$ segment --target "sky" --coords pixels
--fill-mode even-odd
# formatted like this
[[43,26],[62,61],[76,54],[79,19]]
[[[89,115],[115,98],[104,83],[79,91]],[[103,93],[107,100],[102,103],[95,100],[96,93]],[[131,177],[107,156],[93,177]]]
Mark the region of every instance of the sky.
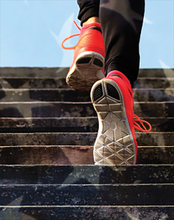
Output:
[[[69,35],[79,33],[79,31],[74,24],[73,19],[80,25],[78,18],[77,20],[78,10],[78,6],[75,0],[0,0],[0,67],[68,67],[71,65],[73,54],[73,50],[63,50],[60,45],[63,39]],[[140,68],[174,68],[174,0],[146,0],[145,16],[140,43]],[[78,38],[74,38],[66,42],[66,46],[74,46],[77,42]]]

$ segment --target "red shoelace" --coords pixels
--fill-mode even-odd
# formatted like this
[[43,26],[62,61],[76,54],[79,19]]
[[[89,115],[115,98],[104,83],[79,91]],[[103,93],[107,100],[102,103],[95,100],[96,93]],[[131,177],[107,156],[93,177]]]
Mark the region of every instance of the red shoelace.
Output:
[[[65,47],[64,45],[65,41],[66,41],[71,38],[73,37],[80,36],[80,34],[75,34],[71,35],[66,38],[62,41],[61,46],[62,48],[68,50],[75,49],[76,46],[70,47]],[[81,29],[77,24],[75,21],[73,21],[77,28],[81,31]]]
[[[135,129],[140,131],[143,132],[150,132],[152,128],[151,124],[146,121],[141,119],[136,115],[134,113],[134,127]],[[145,127],[148,126],[148,128]]]

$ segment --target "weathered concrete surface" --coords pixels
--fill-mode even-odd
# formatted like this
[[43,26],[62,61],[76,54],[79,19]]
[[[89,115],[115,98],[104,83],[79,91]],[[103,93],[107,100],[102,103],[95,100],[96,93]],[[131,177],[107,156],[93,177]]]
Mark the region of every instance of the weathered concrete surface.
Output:
[[[62,146],[50,145],[45,146],[41,145],[34,145],[32,146],[11,146],[4,147],[6,146],[0,148],[0,164],[20,164],[27,165],[36,164],[45,165],[45,164],[49,165],[64,164],[64,165],[69,164],[94,164],[93,157],[93,146],[75,146],[71,145],[71,146],[66,145]],[[174,156],[174,146],[138,146],[138,153],[137,164],[173,164]]]
[[[88,156],[92,155],[91,147],[88,155],[82,151],[77,150],[78,147],[71,150],[67,145],[74,146],[93,146],[98,128],[98,122],[96,114],[90,101],[89,92],[74,91],[66,85],[65,78],[68,68],[0,68],[0,83],[1,87],[0,92],[0,138],[1,136],[0,145],[4,147],[2,151],[5,157],[1,157],[1,162],[6,163],[4,161],[20,163],[35,163],[38,156],[41,164],[44,160],[48,163],[56,163],[57,161],[52,157],[53,151],[58,158],[58,163],[82,163],[93,162]],[[173,91],[174,71],[166,69],[164,70],[159,69],[145,70],[141,69],[140,73],[134,89],[134,98],[135,102],[134,109],[135,114],[148,121],[152,124],[153,128],[151,134],[136,134],[138,145],[143,148],[139,149],[138,163],[153,163],[153,157],[155,163],[172,161],[173,149],[172,143],[174,114],[173,107]],[[42,150],[38,150],[41,145],[46,146],[55,146],[46,157]],[[68,158],[62,156],[62,160],[59,153],[62,149],[66,150],[66,154]],[[16,154],[17,148],[21,159],[11,156]],[[169,156],[162,160],[162,156],[167,151]],[[23,146],[30,146],[24,149],[22,157],[22,152]],[[27,160],[27,151],[30,156]],[[32,150],[37,156],[32,155]],[[60,145],[65,145],[64,149]],[[165,145],[167,149],[163,149]],[[40,153],[43,157],[39,157]],[[78,155],[78,159],[74,158]],[[86,161],[85,156],[88,158]]]
[[21,164],[25,165],[36,164],[45,165],[45,164],[49,165],[64,164],[94,164],[93,157],[93,147],[89,146],[72,146],[74,145],[66,146],[67,145],[61,146],[62,145],[56,146],[57,145],[43,146],[34,145],[32,146],[19,146],[13,147],[15,146],[0,148],[0,164]]
[[[34,132],[87,132],[97,132],[98,130],[98,121],[97,117],[93,116],[95,117],[46,117],[40,118],[42,117],[30,118],[15,118],[5,117],[1,118],[0,123],[0,132],[4,132],[2,133],[8,132],[12,133],[13,132],[24,133],[29,132],[27,133]],[[166,117],[167,118],[151,117],[144,117],[140,119],[143,119],[149,122],[152,126],[152,131],[155,132],[173,132],[174,130],[174,118]]]
[[[54,77],[58,77],[56,76],[62,77],[66,77],[69,67],[61,68],[57,67],[53,68],[49,68],[35,67],[37,68],[29,67],[1,67],[0,70],[0,75],[3,77],[9,76],[16,77],[37,77],[49,77],[47,76]],[[140,69],[139,72],[139,77],[160,77],[165,78],[174,77],[174,69],[158,69],[152,68],[154,69]]]
[[[43,133],[0,133],[0,145],[3,146],[9,146],[30,145],[71,145],[88,146],[92,146],[96,138],[97,134],[97,133],[88,132],[82,133],[72,132],[68,133],[64,132],[60,133],[52,132],[48,133],[41,132]],[[173,146],[173,133],[171,132],[159,132],[143,133],[138,132],[136,135],[137,142],[139,146]]]
[[47,78],[48,76],[53,78],[58,77],[63,77],[65,78],[67,74],[69,68],[60,68],[58,67],[54,68],[36,67],[37,68],[29,67],[1,67],[0,70],[0,76],[3,78],[11,76],[12,78],[19,77],[23,78],[26,77],[32,77],[30,78],[40,77]]
[[[90,92],[86,91],[79,91],[67,88],[39,88],[34,89],[24,88],[1,88],[0,91],[0,99],[6,98],[3,100],[6,102],[11,102],[24,101],[26,98],[30,97],[30,101],[35,101],[33,100],[48,102],[52,101],[54,102],[58,101],[71,102],[90,102]],[[173,101],[174,99],[174,88],[164,89],[166,88],[160,88],[156,89],[150,88],[145,88],[140,85],[139,86],[139,87],[134,88],[134,100],[135,102],[139,101],[143,102],[144,101],[154,102],[163,101]]]
[[51,184],[55,185],[66,184],[71,184],[75,185],[84,184],[88,185],[97,184],[122,184],[126,186],[126,184],[137,184],[141,185],[150,184],[161,184],[163,183],[172,185],[174,181],[174,165],[145,165],[123,166],[107,166],[85,165],[78,165],[80,166],[72,165],[31,165],[27,166],[19,165],[0,165],[0,185],[23,185],[28,184],[32,185],[40,184],[38,185]]
[[174,211],[173,202],[173,166],[161,166],[157,165],[149,166],[120,166],[116,167],[112,166],[107,167],[97,166],[27,166],[0,166],[0,184],[1,188],[0,201],[0,217],[4,220],[10,219],[19,220],[47,220],[64,219],[62,220],[80,219],[89,220],[93,219],[104,220],[111,219],[115,220],[120,219],[125,220],[141,220],[152,219],[156,220],[163,219],[168,219],[172,220]]
[[[81,92],[70,89],[64,81],[69,68],[0,68],[0,164],[4,164],[0,168],[0,220],[78,220],[153,220],[174,220],[174,210],[174,186],[173,165],[164,165],[173,163],[174,154],[173,125],[174,115],[173,111],[174,93],[174,70],[164,69],[141,70],[134,89],[134,113],[152,123],[153,129],[151,133],[147,134],[136,133],[138,144],[138,165],[126,167],[76,166],[62,165],[66,164],[93,164],[92,152],[98,126],[96,115],[90,101],[89,92]],[[160,164],[162,165],[142,165],[139,164]],[[63,164],[60,166],[55,166],[55,164]],[[16,167],[15,164],[22,164]]]
[[[40,207],[23,208],[25,207],[17,208],[19,207],[10,208],[6,208],[0,212],[0,216],[2,220],[44,220],[59,220],[57,219],[66,220],[74,220],[78,219],[83,220],[106,220],[110,219],[115,220],[152,220],[150,219],[157,220],[173,220],[174,208],[172,207],[158,206],[160,207],[146,207],[148,206],[141,207],[133,206],[129,207],[123,206],[97,206],[93,207],[87,206],[68,206],[64,207],[56,206],[48,207],[50,206],[38,206]],[[16,203],[20,201],[20,197]]]
[[[64,102],[41,102],[37,101],[39,102],[1,102],[0,105],[0,113],[1,117],[83,117],[96,116],[96,113],[93,108],[92,104],[89,102],[84,103]],[[168,101],[170,102],[156,102],[152,103],[148,102],[135,102],[134,107],[134,113],[142,117],[174,117],[174,105],[173,101]]]

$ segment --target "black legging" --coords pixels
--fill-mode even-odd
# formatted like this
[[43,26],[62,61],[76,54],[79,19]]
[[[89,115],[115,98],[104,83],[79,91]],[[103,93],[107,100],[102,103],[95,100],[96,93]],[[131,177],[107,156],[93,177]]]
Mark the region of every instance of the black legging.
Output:
[[134,81],[137,79],[139,68],[139,43],[144,13],[144,0],[78,0],[78,4],[80,8],[79,14],[78,18],[81,20],[81,24],[89,18],[94,16],[99,18],[101,23],[103,36],[105,45],[105,76],[112,70],[118,70],[125,74],[130,81],[133,88]]

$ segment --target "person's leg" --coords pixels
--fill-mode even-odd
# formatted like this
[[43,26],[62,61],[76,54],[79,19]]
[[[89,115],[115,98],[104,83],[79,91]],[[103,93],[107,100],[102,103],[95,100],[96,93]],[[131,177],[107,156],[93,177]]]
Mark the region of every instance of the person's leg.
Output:
[[[81,26],[83,26],[83,23],[87,21],[89,19],[94,18],[98,19],[99,17],[99,10],[100,0],[77,0],[77,2],[79,6],[79,11],[78,18],[81,22]],[[91,21],[91,23],[93,22],[95,21]],[[100,20],[96,21],[99,22],[99,21]]]
[[[133,94],[132,87],[135,80],[137,78],[139,66],[139,41],[144,11],[144,0],[101,0],[100,11],[100,19],[104,38],[105,48],[105,78],[96,82],[91,89],[91,100],[98,116],[99,124],[98,134],[94,146],[94,158],[95,164],[108,165],[124,165],[135,164],[137,159],[137,144],[134,131],[135,125],[135,121],[133,111]],[[147,132],[151,130],[151,127],[148,123],[149,129],[148,131],[143,124],[145,122],[137,118],[137,121],[141,121],[143,129],[136,126],[139,130]]]
[[[104,45],[102,33],[98,15],[99,13],[99,0],[77,0],[80,8],[78,17],[81,21],[82,28],[79,35],[79,39],[77,45],[70,49],[74,49],[73,61],[68,73],[66,79],[67,84],[71,87],[78,90],[90,90],[93,84],[98,80],[104,77],[103,71],[102,70],[104,66],[104,56],[105,54],[104,49]],[[63,48],[66,49],[63,44],[62,45]],[[65,39],[63,43],[67,40]]]
[[102,27],[103,36],[105,45],[105,75],[107,75],[110,71],[114,70],[118,70],[125,74],[130,81],[132,86],[137,77],[139,69],[139,43],[144,13],[144,0],[100,0],[100,20]]

